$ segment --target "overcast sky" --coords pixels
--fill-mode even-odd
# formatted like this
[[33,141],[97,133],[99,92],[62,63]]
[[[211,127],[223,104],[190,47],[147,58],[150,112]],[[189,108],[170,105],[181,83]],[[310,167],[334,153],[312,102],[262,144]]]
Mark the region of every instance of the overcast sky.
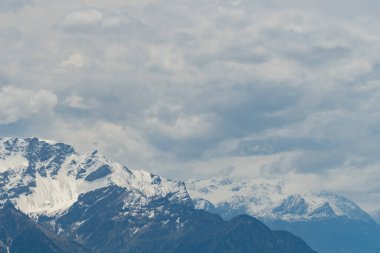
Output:
[[122,0],[0,0],[0,136],[34,136],[66,142],[81,152],[97,149],[111,159],[124,163],[132,169],[142,168],[173,179],[199,178],[217,175],[222,172],[237,176],[280,178],[290,182],[293,187],[304,190],[330,190],[349,196],[368,210],[380,207],[380,155],[380,2],[375,0],[287,0],[192,0],[186,1]]

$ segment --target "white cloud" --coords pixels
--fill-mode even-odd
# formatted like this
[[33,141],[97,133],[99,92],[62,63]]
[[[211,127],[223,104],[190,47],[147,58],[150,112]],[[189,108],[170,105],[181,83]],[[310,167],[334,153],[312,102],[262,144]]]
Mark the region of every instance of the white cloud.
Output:
[[170,139],[185,139],[203,136],[204,135],[211,131],[213,127],[212,124],[206,115],[188,115],[184,113],[183,108],[179,105],[173,105],[160,103],[145,111],[145,123],[148,129],[155,134],[159,133],[158,134],[166,136]]
[[74,95],[67,97],[63,102],[62,104],[71,108],[78,109],[86,110],[93,109],[99,106],[99,102],[94,99],[87,99],[80,96]]
[[171,48],[166,46],[152,46],[150,49],[150,57],[149,66],[152,68],[158,68],[164,71],[177,73],[175,72],[183,71],[185,67],[185,64],[182,53],[181,51],[175,48]]
[[107,155],[108,158],[119,162],[124,163],[134,169],[142,169],[144,165],[152,165],[157,152],[138,131],[130,127],[102,121],[97,122],[89,125],[84,122],[81,123],[77,122],[74,124],[71,122],[57,121],[53,123],[56,127],[56,130],[51,129],[49,135],[53,138],[70,144],[77,148],[81,152],[87,152],[93,149],[96,149]]
[[68,28],[77,28],[81,29],[83,28],[85,29],[98,24],[103,20],[103,16],[102,12],[96,9],[86,9],[82,10],[77,10],[69,12],[63,19],[61,23],[60,24]]
[[[132,159],[134,164],[173,177],[215,173],[226,166],[236,167],[235,173],[254,175],[289,177],[295,182],[303,177],[308,185],[318,185],[324,175],[333,181],[334,171],[346,168],[351,157],[360,157],[359,166],[368,167],[379,163],[378,148],[380,141],[380,128],[379,124],[380,42],[377,1],[334,1],[320,0],[309,2],[298,0],[287,2],[274,0],[240,1],[215,0],[203,1],[145,1],[99,0],[35,1],[26,8],[12,7],[29,1],[14,0],[0,2],[0,10],[18,10],[0,15],[1,27],[11,27],[0,32],[0,44],[2,51],[0,62],[0,84],[18,83],[20,88],[2,88],[1,93],[0,123],[15,122],[22,118],[39,118],[26,127],[22,122],[11,129],[0,126],[1,131],[16,135],[52,135],[45,138],[62,139],[88,150],[98,138],[102,150],[108,155],[124,161]],[[375,187],[363,188],[342,177],[335,186],[327,184],[322,185],[342,192],[353,187],[362,194],[380,192]],[[60,108],[52,116],[54,124],[40,113],[53,109],[56,101],[40,93],[47,89],[62,99]],[[345,173],[355,179],[358,175],[350,165]],[[35,91],[39,102],[29,103],[32,98],[31,91]],[[366,169],[366,178],[376,174],[376,170]],[[259,164],[255,158],[260,159],[259,169],[250,169],[250,164]],[[11,99],[21,92],[26,99]],[[122,139],[130,139],[130,145],[123,143]]]
[[161,120],[157,117],[151,117],[147,119],[147,123],[150,129],[154,129],[154,131],[167,136],[174,139],[182,139],[199,136],[203,135],[211,129],[211,125],[207,121],[207,117],[203,116],[187,116],[185,117],[181,116],[170,122],[165,122]]
[[43,114],[49,112],[54,109],[57,103],[57,98],[52,92],[45,90],[39,90],[35,91],[31,90],[15,88],[15,87],[8,86],[0,88],[0,124],[7,124],[16,122],[21,119],[25,119],[37,114]]
[[112,11],[103,10],[92,8],[82,8],[84,9],[73,10],[68,13],[58,22],[58,26],[69,32],[74,32],[72,31],[83,33],[99,32],[110,33],[115,32],[119,32],[121,36],[129,30],[135,31],[137,33],[144,32],[145,26],[140,20],[130,15],[126,12],[118,11],[120,10]]
[[83,54],[81,53],[75,53],[70,55],[61,63],[62,68],[63,67],[70,67],[70,66],[75,68],[79,68],[84,66],[85,62],[85,58]]

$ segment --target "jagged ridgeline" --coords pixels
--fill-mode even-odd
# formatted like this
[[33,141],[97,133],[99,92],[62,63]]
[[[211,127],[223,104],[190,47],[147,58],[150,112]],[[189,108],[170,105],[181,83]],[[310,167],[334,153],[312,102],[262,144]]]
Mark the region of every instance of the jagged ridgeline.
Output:
[[195,208],[183,182],[171,181],[144,171],[130,170],[126,167],[108,160],[96,151],[80,155],[70,145],[33,138],[22,139],[14,138],[1,138],[0,143],[0,252],[79,252],[182,253],[193,252],[244,253],[256,252],[265,253],[310,253],[315,252],[300,238],[288,232],[271,230],[260,221],[247,215],[238,216],[228,221],[222,219],[219,215]]
[[287,191],[285,183],[279,180],[249,179],[241,179],[221,176],[214,178],[199,180],[190,180],[186,183],[188,192],[193,199],[196,208],[219,214],[227,220],[240,214],[248,214],[258,218],[273,229],[281,229],[289,231],[301,237],[308,242],[311,247],[321,253],[375,253],[380,252],[380,227],[368,214],[352,201],[342,196],[330,192],[306,193],[300,192],[296,193]]

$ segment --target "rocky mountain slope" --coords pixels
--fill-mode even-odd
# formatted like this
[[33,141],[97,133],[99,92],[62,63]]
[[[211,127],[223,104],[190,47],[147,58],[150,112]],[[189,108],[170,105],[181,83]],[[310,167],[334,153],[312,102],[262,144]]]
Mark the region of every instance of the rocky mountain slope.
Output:
[[[13,138],[1,138],[0,143],[0,202],[3,206],[10,201],[22,212],[26,214],[35,225],[51,232],[60,238],[69,238],[73,244],[79,244],[93,252],[205,252],[232,252],[236,253],[263,252],[292,252],[305,253],[314,252],[299,238],[289,233],[272,231],[259,221],[250,217],[242,216],[230,221],[224,221],[217,215],[195,209],[184,183],[168,180],[144,171],[130,170],[124,166],[110,161],[95,151],[80,155],[70,145],[32,138],[23,139]],[[24,243],[21,247],[28,247],[28,242]]]
[[96,151],[90,152],[82,155],[77,153],[70,145],[35,139],[2,138],[0,142],[0,199],[13,201],[20,210],[30,215],[53,215],[65,211],[77,200],[79,195],[107,186],[116,185],[130,190],[135,194],[139,194],[150,200],[170,195],[170,200],[184,202],[190,202],[184,183],[167,180],[144,171],[132,171],[120,164],[109,161]]
[[0,210],[0,253],[15,252],[29,252],[52,253],[62,253],[67,252],[80,253],[89,252],[88,250],[78,244],[71,241],[64,237],[60,237],[38,225],[26,215],[17,210],[10,202],[6,202]]
[[224,177],[199,180],[191,180],[186,183],[188,191],[194,201],[197,208],[213,210],[219,212],[224,217],[228,219],[237,215],[246,213],[264,220],[270,220],[277,219],[285,221],[306,221],[326,219],[343,216],[353,220],[358,220],[366,222],[373,222],[372,218],[364,211],[352,201],[342,196],[327,192],[313,193],[304,194],[290,193],[286,191],[283,181],[256,179],[240,179]]
[[313,248],[322,253],[352,253],[356,252],[369,253],[380,252],[380,227],[370,216],[351,200],[333,193],[326,192],[314,193],[288,193],[283,182],[275,180],[245,179],[236,179],[223,177],[201,180],[191,180],[187,182],[187,189],[194,202],[196,208],[219,214],[224,218],[229,219],[240,214],[248,214],[258,218],[274,229],[284,229],[304,238]]

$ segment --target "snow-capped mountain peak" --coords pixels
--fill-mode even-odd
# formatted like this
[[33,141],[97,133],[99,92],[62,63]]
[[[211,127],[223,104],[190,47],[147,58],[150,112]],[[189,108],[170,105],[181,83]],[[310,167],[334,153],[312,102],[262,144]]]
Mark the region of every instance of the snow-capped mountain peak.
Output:
[[334,217],[343,216],[355,220],[360,220],[368,222],[373,222],[369,215],[361,209],[355,203],[344,197],[329,192],[311,193],[296,193],[287,191],[285,183],[280,180],[250,179],[243,179],[220,177],[215,178],[199,180],[189,180],[187,183],[187,188],[190,195],[193,198],[196,208],[203,209],[218,213],[226,218],[230,218],[238,214],[246,213],[264,220],[304,221],[311,220],[329,219]]
[[44,214],[50,215],[67,210],[78,198],[82,194],[98,189],[114,185],[136,193],[150,200],[164,197],[168,197],[174,201],[190,202],[184,183],[168,180],[141,170],[130,170],[122,165],[108,160],[97,151],[80,154],[71,146],[61,143],[33,138],[20,139],[16,138],[0,138],[0,201],[12,200],[19,209],[26,213],[35,215]]

